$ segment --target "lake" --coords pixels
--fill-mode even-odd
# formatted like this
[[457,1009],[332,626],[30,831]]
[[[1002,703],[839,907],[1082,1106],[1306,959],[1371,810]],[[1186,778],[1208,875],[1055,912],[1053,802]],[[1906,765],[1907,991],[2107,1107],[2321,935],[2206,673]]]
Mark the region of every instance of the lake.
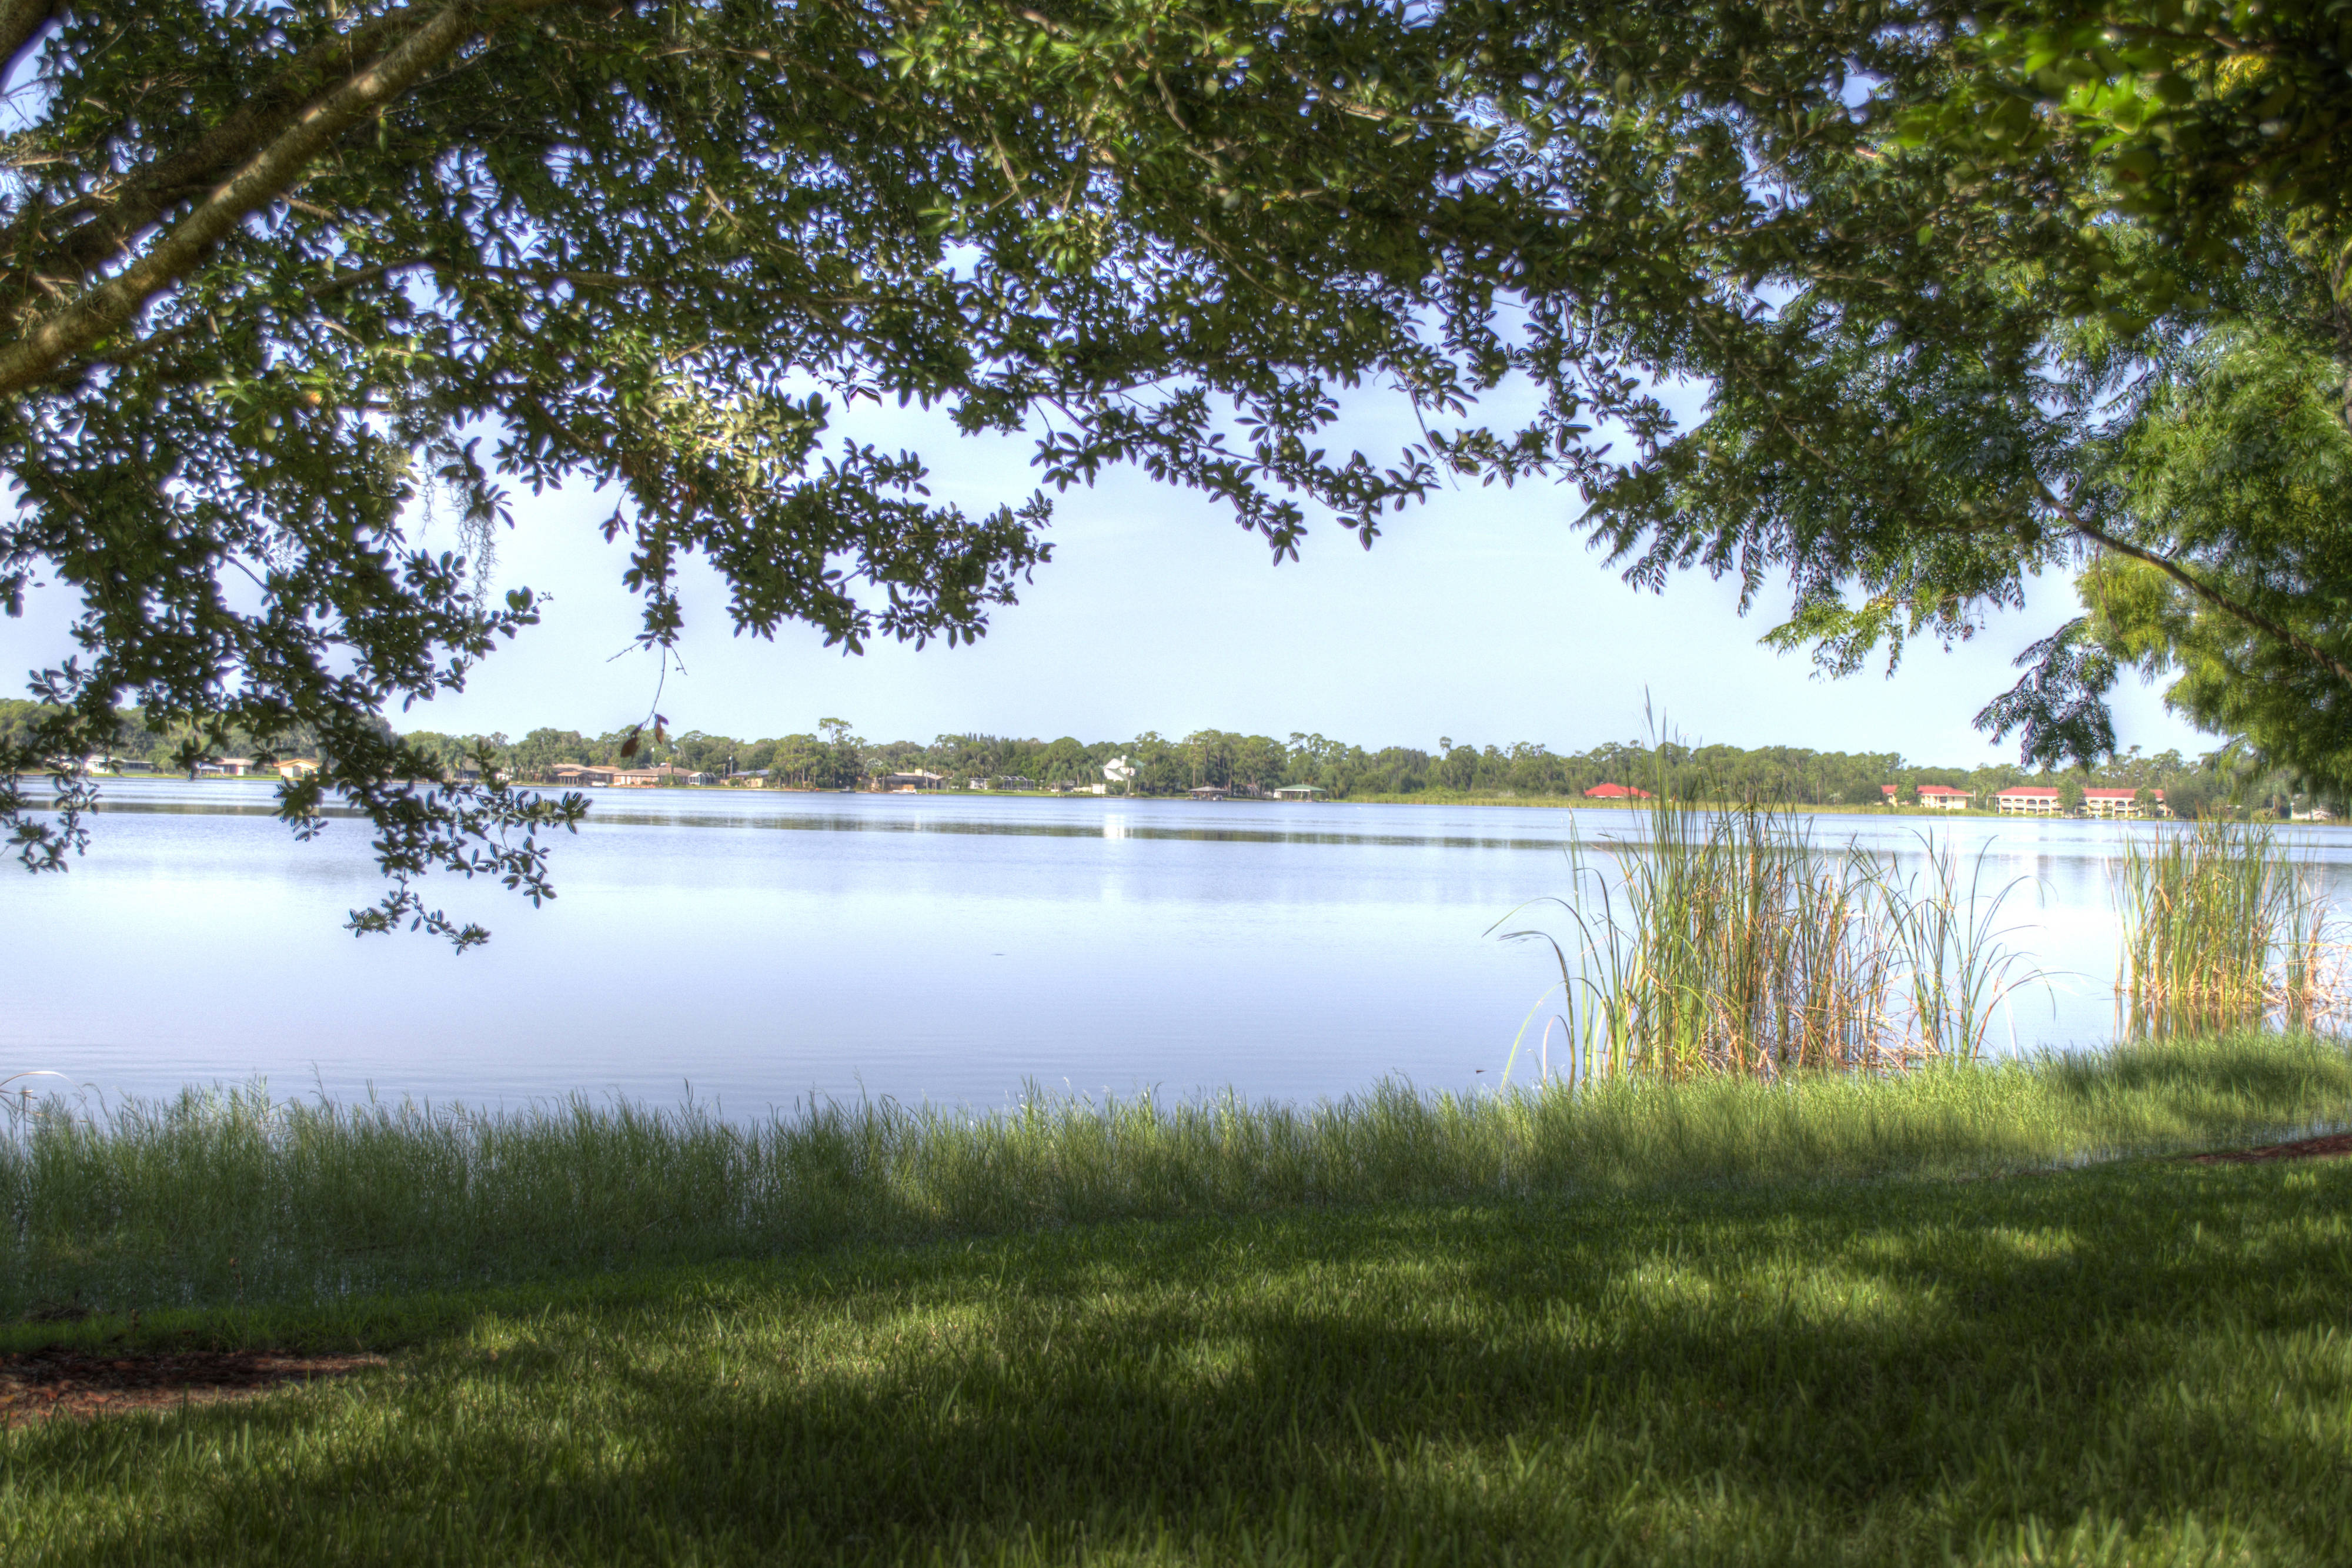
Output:
[[[91,852],[62,877],[0,873],[0,1072],[51,1071],[108,1096],[265,1079],[271,1092],[510,1104],[580,1090],[673,1103],[688,1096],[753,1116],[815,1094],[1002,1107],[1034,1084],[1058,1092],[1203,1093],[1314,1101],[1397,1075],[1428,1089],[1493,1085],[1550,973],[1549,954],[1484,935],[1517,904],[1569,890],[1567,846],[1639,835],[1647,819],[1618,810],[603,789],[583,832],[558,844],[555,902],[538,912],[488,886],[425,888],[496,932],[488,947],[460,956],[422,935],[356,939],[341,928],[345,911],[381,894],[361,823],[344,819],[303,845],[271,816],[272,786],[252,781],[110,781]],[[1813,833],[1916,858],[1923,831],[1947,835],[1965,855],[1989,844],[1988,887],[2024,878],[2004,912],[2012,945],[2063,977],[1995,1023],[2000,1046],[2078,1048],[2111,1037],[2116,934],[2110,880],[2125,836],[2178,830],[2158,823],[1821,815]],[[2352,834],[2301,829],[2340,904],[2352,890]]]

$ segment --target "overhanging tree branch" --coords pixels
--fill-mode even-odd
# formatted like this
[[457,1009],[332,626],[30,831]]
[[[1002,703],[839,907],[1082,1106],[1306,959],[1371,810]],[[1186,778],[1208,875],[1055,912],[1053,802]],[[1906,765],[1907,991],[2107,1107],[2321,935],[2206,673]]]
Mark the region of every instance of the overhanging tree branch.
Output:
[[283,192],[318,155],[346,131],[379,112],[469,38],[488,33],[505,21],[565,0],[507,0],[494,6],[461,0],[425,20],[374,65],[356,74],[313,105],[123,271],[36,323],[0,352],[0,392],[16,392],[47,377],[66,361],[128,324],[154,298],[183,277],[249,215]]
[[[175,205],[224,177],[289,126],[329,81],[369,64],[436,10],[429,1],[388,14],[306,48],[192,145],[123,174],[56,210],[26,210],[0,233],[0,255],[14,263],[20,275],[80,277],[115,254]],[[42,225],[78,216],[73,227],[44,244],[34,243]]]
[[2065,519],[2074,531],[2107,549],[2158,569],[2213,607],[2252,628],[2287,644],[2352,687],[2352,669],[2288,627],[2232,599],[2201,580],[2174,560],[2120,538],[2084,518],[2038,478],[2035,484],[2042,500]]

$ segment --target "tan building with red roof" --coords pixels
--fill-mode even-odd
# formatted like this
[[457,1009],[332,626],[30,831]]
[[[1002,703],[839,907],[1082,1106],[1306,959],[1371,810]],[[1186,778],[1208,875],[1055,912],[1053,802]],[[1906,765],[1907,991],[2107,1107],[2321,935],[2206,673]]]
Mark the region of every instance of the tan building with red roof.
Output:
[[[1966,810],[1973,804],[1973,794],[1967,789],[1935,784],[1922,784],[1915,791],[1918,807],[1932,810]],[[1896,805],[1899,785],[1885,784],[1881,786],[1884,801],[1890,806]]]
[[2169,814],[2164,803],[2163,790],[2150,790],[2154,805],[2144,810],[2138,800],[2137,789],[2100,788],[2084,789],[2084,810],[2088,816],[2134,818],[2145,815],[2166,816]]

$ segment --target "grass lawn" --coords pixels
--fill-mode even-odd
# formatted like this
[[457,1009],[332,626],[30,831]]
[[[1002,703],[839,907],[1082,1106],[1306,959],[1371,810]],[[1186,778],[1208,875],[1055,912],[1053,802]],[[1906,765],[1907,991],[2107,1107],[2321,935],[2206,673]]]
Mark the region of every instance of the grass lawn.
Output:
[[[461,1292],[143,1313],[137,1341],[383,1349],[389,1365],[243,1404],[29,1425],[0,1435],[0,1556],[9,1563],[2352,1563],[2352,1160],[2213,1166],[2146,1159],[2008,1178],[1692,1184],[1646,1190],[1114,1221],[908,1245],[855,1244],[765,1260],[630,1269]],[[0,1350],[126,1333],[118,1318],[0,1330]]]

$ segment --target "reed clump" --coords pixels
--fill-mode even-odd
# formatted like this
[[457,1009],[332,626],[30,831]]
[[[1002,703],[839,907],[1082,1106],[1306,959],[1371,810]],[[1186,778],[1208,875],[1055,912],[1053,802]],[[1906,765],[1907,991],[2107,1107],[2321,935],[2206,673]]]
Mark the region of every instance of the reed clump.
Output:
[[1998,1006],[2017,988],[2040,977],[2006,946],[1997,920],[2011,887],[1984,888],[1984,854],[1964,867],[1953,848],[1923,836],[1924,869],[1909,876],[1853,844],[1822,850],[1801,818],[1759,802],[1698,807],[1661,793],[1654,804],[1645,840],[1608,845],[1613,877],[1571,849],[1571,897],[1535,901],[1564,910],[1574,928],[1566,940],[1546,930],[1512,930],[1505,936],[1549,943],[1561,977],[1529,1018],[1559,1000],[1537,1041],[1537,1076],[1551,1080],[1554,1030],[1562,1042],[1562,1076],[1581,1083],[1634,1075],[1677,1080],[1723,1073],[1773,1077],[1794,1071],[1882,1071],[1979,1055]]
[[1230,1215],[1288,1207],[1508,1198],[1701,1184],[1968,1176],[2266,1139],[2352,1123],[2352,1052],[2317,1037],[2251,1035],[2156,1042],[2105,1055],[1927,1064],[1906,1073],[1711,1074],[1679,1082],[1639,1074],[1470,1095],[1421,1092],[1398,1082],[1320,1105],[1034,1097],[1011,1112],[986,1115],[883,1102],[816,1104],[753,1123],[729,1122],[707,1110],[573,1100],[502,1113],[398,1103],[275,1101],[258,1089],[206,1090],[95,1112],[68,1099],[11,1100],[0,1133],[0,1318],[48,1303],[122,1309],[318,1301],[392,1289],[435,1290],[644,1263],[683,1263],[871,1240],[910,1240],[1110,1220]]
[[2209,821],[2147,841],[2127,841],[2117,881],[2117,904],[2123,933],[2117,983],[2123,1030],[2132,1037],[2256,1025],[2267,1021],[2300,1027],[2336,1015],[2343,1000],[2342,933],[2310,860],[2267,825]]

